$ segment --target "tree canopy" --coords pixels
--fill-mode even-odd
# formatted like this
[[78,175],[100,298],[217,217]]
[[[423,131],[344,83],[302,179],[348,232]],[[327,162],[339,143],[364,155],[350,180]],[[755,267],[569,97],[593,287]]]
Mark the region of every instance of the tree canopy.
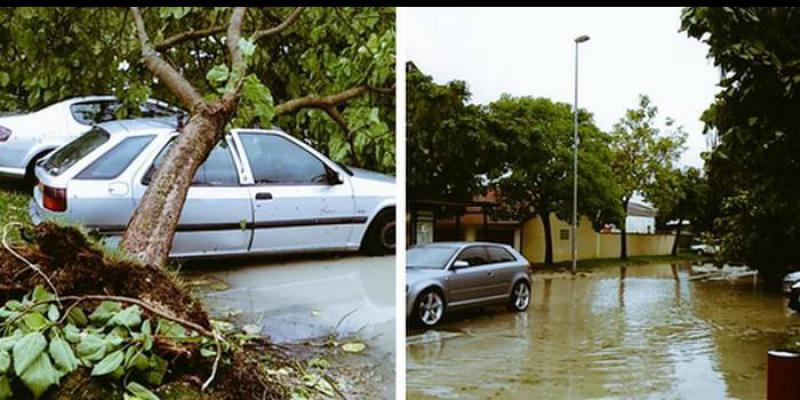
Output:
[[410,199],[469,201],[474,195],[486,191],[485,177],[496,173],[503,157],[497,156],[506,146],[487,130],[486,115],[480,106],[468,103],[470,96],[466,83],[462,81],[453,81],[443,85],[438,84],[409,63],[407,75],[407,151],[408,157],[407,192]]
[[710,189],[722,197],[722,212],[716,228],[723,238],[722,250],[728,258],[743,261],[759,269],[766,278],[773,283],[778,281],[787,265],[800,263],[800,194],[797,190],[797,177],[800,173],[800,82],[800,11],[790,7],[713,8],[709,7],[685,8],[682,15],[682,30],[692,37],[709,45],[708,55],[721,70],[720,90],[714,102],[704,114],[708,133],[718,135],[718,145],[706,156]]
[[[612,153],[611,165],[620,188],[622,209],[627,213],[627,207],[634,194],[638,194],[664,212],[668,213],[679,197],[678,186],[676,180],[675,165],[683,149],[686,135],[680,127],[672,128],[673,120],[667,119],[666,130],[662,131],[657,125],[656,118],[658,111],[647,96],[641,95],[637,108],[627,110],[625,116],[612,128],[610,145]],[[625,227],[624,222],[621,227],[621,258],[627,257]]]
[[[266,127],[274,123],[291,134],[306,140],[338,161],[381,171],[394,171],[394,97],[386,93],[393,93],[395,40],[393,8],[248,8],[242,22],[243,35],[238,46],[247,62],[246,76],[236,77],[230,61],[230,50],[227,44],[227,27],[233,12],[231,8],[162,7],[142,10],[142,19],[155,50],[209,101],[221,98],[241,78],[241,92],[231,126],[250,127],[257,123]],[[70,97],[97,94],[115,94],[128,105],[121,113],[136,112],[134,105],[151,96],[191,110],[159,79],[154,77],[142,61],[141,47],[131,10],[124,8],[29,8],[0,8],[0,53],[5,61],[0,68],[0,109],[26,111],[36,109]]]
[[[562,220],[569,220],[572,212],[573,182],[573,133],[574,125],[572,107],[565,103],[557,103],[545,98],[503,96],[488,106],[489,129],[506,144],[508,151],[503,155],[508,173],[497,180],[499,215],[519,221],[526,221],[537,216],[542,217],[546,247],[544,263],[552,263],[552,241],[548,215],[553,213]],[[609,165],[608,136],[595,125],[590,114],[584,110],[579,111],[579,162],[578,187],[579,193],[578,210],[580,214],[589,216],[598,227],[606,223],[616,223],[620,221],[621,212],[618,188]]]

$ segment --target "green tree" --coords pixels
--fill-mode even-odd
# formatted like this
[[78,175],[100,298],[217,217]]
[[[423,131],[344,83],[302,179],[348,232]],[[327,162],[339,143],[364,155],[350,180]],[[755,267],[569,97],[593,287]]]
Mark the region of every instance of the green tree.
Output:
[[461,201],[469,201],[476,195],[486,190],[485,176],[495,174],[502,160],[497,154],[505,147],[486,129],[486,117],[480,106],[468,104],[470,96],[466,83],[462,81],[453,81],[443,85],[433,82],[431,77],[421,72],[410,62],[407,67],[407,152],[408,157],[407,190],[410,205],[414,200],[427,199]]
[[121,247],[146,264],[164,265],[192,176],[227,129],[234,126],[270,125],[273,121],[316,146],[326,149],[334,159],[386,171],[394,167],[393,98],[394,66],[394,13],[392,8],[218,8],[170,7],[141,9],[133,8],[7,8],[0,10],[0,51],[5,61],[0,68],[0,104],[6,109],[32,109],[69,97],[98,93],[114,93],[131,106],[152,95],[175,103],[189,111],[190,118],[150,184],[125,233]]
[[768,283],[775,284],[780,281],[787,265],[800,263],[800,194],[797,190],[797,178],[800,174],[800,93],[800,14],[796,8],[788,7],[712,8],[698,7],[684,9],[682,16],[682,30],[692,37],[709,45],[709,56],[723,73],[719,83],[720,89],[715,101],[703,115],[709,134],[716,134],[718,145],[706,158],[710,189],[722,196],[722,213],[715,228],[722,237],[722,252],[728,258],[746,262],[758,270]]
[[[508,150],[503,156],[508,172],[497,180],[499,207],[496,214],[523,222],[538,216],[542,220],[545,242],[544,264],[552,264],[553,260],[551,223],[549,217],[552,212],[561,220],[569,220],[572,213],[573,183],[573,116],[571,106],[565,103],[557,103],[545,98],[503,96],[488,106],[489,122],[489,131],[506,143]],[[590,216],[596,227],[606,223],[619,222],[621,214],[618,200],[619,194],[609,163],[608,136],[595,126],[591,115],[584,110],[579,111],[579,163],[578,186],[579,194],[578,209],[580,214]]]
[[691,223],[693,232],[697,234],[710,231],[709,215],[713,212],[709,208],[709,194],[708,183],[699,168],[689,167],[684,170],[676,169],[676,191],[673,204],[668,209],[659,207],[658,223],[659,227],[666,227],[666,223],[670,221],[677,221],[676,238],[671,253],[674,256],[678,255],[680,240],[683,228],[683,223],[687,221]]
[[[674,171],[676,162],[682,151],[686,136],[680,127],[672,129],[673,121],[668,119],[666,123],[667,131],[662,133],[656,124],[657,108],[651,104],[647,96],[641,95],[638,108],[627,110],[626,114],[614,127],[611,134],[611,165],[621,190],[620,202],[625,216],[627,216],[627,207],[634,194],[640,194],[644,199],[665,210],[671,209],[679,197],[676,175]],[[620,258],[627,259],[627,234],[624,219],[621,223],[621,247]]]

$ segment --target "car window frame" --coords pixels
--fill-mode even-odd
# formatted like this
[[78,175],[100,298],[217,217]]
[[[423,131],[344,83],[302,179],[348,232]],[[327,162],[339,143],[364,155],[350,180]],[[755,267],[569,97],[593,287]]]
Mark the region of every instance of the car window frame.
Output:
[[330,182],[303,182],[299,183],[283,182],[256,183],[255,177],[251,166],[251,162],[244,145],[241,141],[241,135],[245,134],[262,135],[272,135],[284,140],[298,147],[320,162],[323,166],[328,174],[338,174],[342,179],[345,174],[351,175],[341,170],[340,166],[333,166],[334,162],[329,159],[312,147],[305,143],[280,131],[271,131],[247,129],[236,129],[231,132],[232,141],[237,149],[241,162],[243,177],[243,181],[247,185],[257,187],[282,186],[336,186]]
[[[104,151],[100,155],[95,157],[92,161],[78,172],[73,178],[74,180],[89,181],[105,181],[117,179],[128,171],[138,158],[139,159],[149,146],[151,146],[158,136],[154,134],[145,134],[143,135],[132,135],[119,140],[108,149]],[[82,174],[101,160],[108,154],[116,149],[126,141],[138,138],[148,138],[150,139],[141,149],[137,155],[135,155],[119,173],[112,177],[93,178],[91,177],[81,177]]]
[[[222,188],[241,187],[245,185],[240,162],[234,145],[230,139],[230,135],[226,135],[223,139],[228,145],[227,149],[232,158],[234,170],[238,183],[222,184],[200,183],[191,183],[190,187],[214,188],[215,187]],[[139,184],[147,188],[153,177],[147,180],[149,172],[156,160],[164,149],[177,139],[177,135],[173,135],[166,140],[158,149],[156,149],[150,159],[146,161],[138,181]]]
[[[121,105],[121,103],[119,100],[109,99],[103,100],[93,100],[81,101],[70,104],[69,109],[70,117],[77,123],[84,126],[94,126],[98,124],[98,122],[92,122],[88,123],[80,121],[75,115],[74,107],[77,106],[91,104],[114,103]],[[113,120],[102,122],[109,122],[118,120],[115,115]]]
[[[505,263],[514,262],[518,261],[514,254],[506,248],[502,246],[492,245],[483,246],[486,248],[489,259],[489,264],[498,264]],[[495,249],[503,252],[509,256],[511,260],[503,261],[492,261],[492,257],[491,254],[490,249]]]
[[486,263],[475,265],[471,265],[464,267],[458,269],[468,269],[486,266],[491,265],[489,256],[487,246],[483,245],[469,245],[471,246],[466,246],[461,249],[457,252],[455,256],[452,260],[448,269],[452,269],[452,267],[459,259],[462,254],[466,251],[470,249],[482,249],[485,254]]

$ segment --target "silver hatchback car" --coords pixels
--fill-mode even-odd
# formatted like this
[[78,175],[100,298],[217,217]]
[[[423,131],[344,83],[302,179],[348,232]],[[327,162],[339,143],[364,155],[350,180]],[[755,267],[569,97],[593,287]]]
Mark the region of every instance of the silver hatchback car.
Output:
[[531,281],[528,261],[512,247],[503,244],[479,242],[440,242],[410,248],[407,253],[406,277],[407,281],[406,294],[407,316],[413,323],[425,327],[432,327],[442,320],[446,311],[492,304],[507,304],[510,310],[520,312],[526,310],[530,302],[531,294],[530,285]]
[[[186,198],[173,243],[171,256],[182,258],[252,254],[355,250],[363,249],[374,255],[393,253],[395,240],[395,186],[393,177],[339,165],[303,142],[279,130],[234,129],[220,141],[197,171]],[[105,236],[117,237],[125,229],[155,170],[178,134],[175,121],[150,119],[108,122],[98,125],[85,134],[55,151],[36,165],[36,175],[39,180],[30,207],[32,221],[58,217],[77,222]]]

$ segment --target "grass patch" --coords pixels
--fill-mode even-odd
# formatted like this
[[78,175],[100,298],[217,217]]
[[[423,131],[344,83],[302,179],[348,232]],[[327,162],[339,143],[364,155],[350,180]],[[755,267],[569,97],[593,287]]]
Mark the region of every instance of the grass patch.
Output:
[[[644,256],[632,256],[624,260],[617,258],[578,260],[576,268],[580,271],[588,271],[600,268],[614,268],[655,264],[666,264],[684,262],[691,262],[704,260],[704,257],[688,253],[684,253],[676,256],[666,255]],[[571,269],[571,261],[561,261],[548,266],[544,264],[532,264],[533,271],[542,271],[567,269]]]
[[[16,222],[22,223],[26,225],[30,225],[30,219],[28,213],[28,203],[32,197],[32,189],[24,184],[15,181],[4,179],[0,179],[0,230],[9,223]],[[15,240],[19,239],[18,231],[15,229],[9,232],[10,239]]]

